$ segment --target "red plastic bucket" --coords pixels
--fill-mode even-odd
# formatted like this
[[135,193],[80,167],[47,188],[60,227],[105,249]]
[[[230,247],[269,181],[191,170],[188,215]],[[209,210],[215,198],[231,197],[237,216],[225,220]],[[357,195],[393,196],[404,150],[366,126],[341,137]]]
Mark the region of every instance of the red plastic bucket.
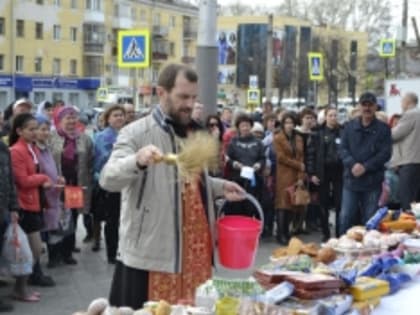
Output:
[[223,267],[233,269],[246,269],[251,267],[254,263],[259,243],[259,236],[263,227],[263,214],[260,206],[256,199],[250,195],[247,195],[247,199],[251,201],[256,207],[260,215],[261,220],[244,216],[234,215],[229,215],[219,218],[217,222],[218,241],[219,259],[220,263]]

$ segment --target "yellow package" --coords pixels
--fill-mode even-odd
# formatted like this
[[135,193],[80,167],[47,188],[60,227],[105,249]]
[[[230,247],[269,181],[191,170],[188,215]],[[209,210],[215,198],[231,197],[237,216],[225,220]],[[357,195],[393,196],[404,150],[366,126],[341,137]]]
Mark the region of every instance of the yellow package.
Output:
[[216,302],[216,315],[237,315],[238,311],[239,304],[239,300],[235,298],[227,297],[225,297]]
[[354,298],[355,301],[365,301],[374,298],[380,297],[385,295],[390,292],[390,288],[388,282],[368,277],[359,277],[354,285],[350,287],[350,292]]

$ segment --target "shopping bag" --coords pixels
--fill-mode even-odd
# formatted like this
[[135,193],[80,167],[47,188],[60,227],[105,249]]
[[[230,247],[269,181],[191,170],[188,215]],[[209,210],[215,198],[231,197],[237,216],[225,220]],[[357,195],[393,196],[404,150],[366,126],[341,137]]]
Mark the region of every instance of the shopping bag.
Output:
[[23,276],[27,275],[32,274],[33,258],[28,239],[25,233],[17,223],[11,223],[8,227],[5,233],[2,254],[3,257],[7,263],[10,270],[10,273],[14,276]]
[[64,197],[65,203],[64,207],[68,209],[79,209],[84,208],[84,197],[83,188],[79,186],[65,186],[64,191]]

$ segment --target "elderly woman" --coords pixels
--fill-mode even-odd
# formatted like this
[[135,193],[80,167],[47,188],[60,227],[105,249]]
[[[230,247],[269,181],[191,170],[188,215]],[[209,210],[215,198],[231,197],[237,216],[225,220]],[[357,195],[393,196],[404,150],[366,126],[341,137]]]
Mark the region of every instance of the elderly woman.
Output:
[[287,189],[293,185],[303,185],[303,180],[305,176],[304,151],[304,140],[295,130],[297,122],[295,116],[291,113],[285,113],[282,118],[280,132],[276,133],[274,139],[273,143],[277,161],[276,170],[276,198],[275,202],[277,221],[277,239],[279,243],[287,244],[290,237],[290,224],[294,212],[303,211],[303,208],[292,205],[288,194]]
[[[93,145],[90,137],[85,134],[80,132],[77,127],[78,119],[78,114],[74,107],[70,106],[64,106],[57,112],[56,119],[57,125],[56,130],[52,132],[51,141],[51,149],[55,161],[59,171],[64,178],[67,185],[80,186],[84,187],[84,207],[81,209],[73,209],[73,221],[75,228],[77,225],[78,212],[86,213],[90,210],[91,190],[93,179]],[[67,264],[77,264],[77,262],[72,256],[72,251],[76,252],[81,251],[74,246],[76,241],[75,232],[64,238],[62,246],[62,251],[63,261]]]
[[[233,138],[228,147],[227,152],[227,162],[231,168],[230,179],[241,185],[244,188],[251,194],[258,199],[261,200],[262,187],[263,183],[262,173],[265,165],[265,158],[264,147],[261,140],[257,139],[252,133],[253,121],[247,114],[240,114],[235,121],[235,126],[238,132],[237,136]],[[246,201],[230,205],[230,213],[240,214],[245,212],[247,214],[253,213],[251,209],[248,209],[248,203]],[[247,168],[251,176],[247,177],[245,174]]]
[[116,261],[116,257],[118,244],[118,233],[120,210],[120,193],[109,192],[101,188],[98,183],[99,175],[110,156],[114,145],[117,139],[118,133],[125,124],[125,111],[123,107],[118,105],[110,106],[104,113],[103,116],[106,128],[96,134],[94,145],[95,150],[94,167],[95,191],[93,200],[94,228],[94,242],[93,251],[99,251],[100,245],[101,221],[105,220],[105,241],[106,245],[108,262],[113,265]]

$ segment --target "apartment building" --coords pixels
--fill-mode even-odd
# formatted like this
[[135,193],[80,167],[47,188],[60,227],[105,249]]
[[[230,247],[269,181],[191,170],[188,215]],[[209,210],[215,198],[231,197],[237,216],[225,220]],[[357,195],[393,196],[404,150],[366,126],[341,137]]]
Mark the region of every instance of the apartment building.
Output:
[[[3,0],[0,4],[0,108],[6,107],[8,103],[21,96],[29,97],[36,105],[43,100],[53,101],[59,99],[82,108],[96,104],[96,90],[101,86],[110,86],[123,95],[146,97],[151,94],[153,85],[156,81],[158,73],[164,63],[173,61],[189,63],[194,63],[195,49],[197,8],[185,2],[174,0],[29,0],[20,1]],[[149,29],[152,40],[151,65],[150,69],[119,69],[117,65],[117,32],[123,29]]]

